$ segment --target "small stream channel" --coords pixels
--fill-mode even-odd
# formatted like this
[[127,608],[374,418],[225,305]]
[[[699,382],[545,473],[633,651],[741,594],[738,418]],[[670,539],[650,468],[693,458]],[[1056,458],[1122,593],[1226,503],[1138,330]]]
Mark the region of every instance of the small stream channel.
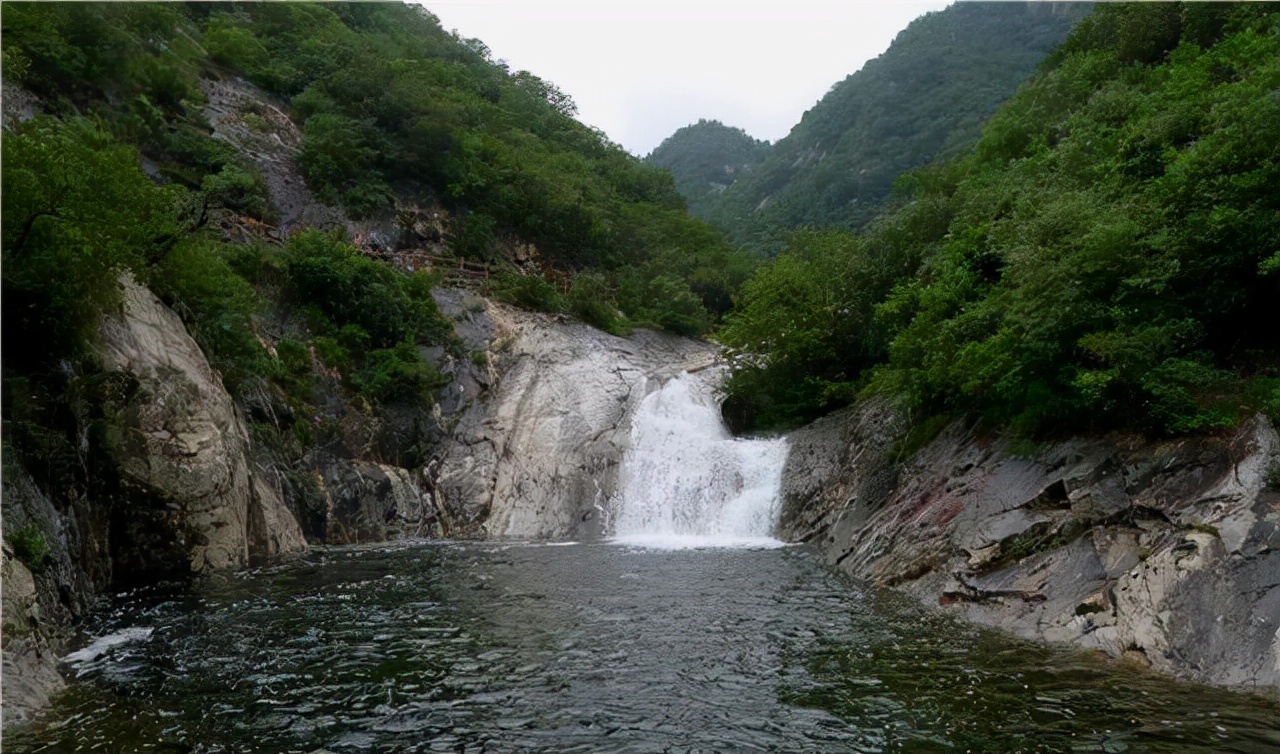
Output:
[[1280,708],[1260,698],[1174,682],[1100,658],[1016,641],[825,571],[812,551],[771,540],[785,441],[733,439],[720,424],[709,382],[683,374],[647,397],[638,411],[623,466],[611,541],[555,544],[418,543],[372,548],[317,549],[297,563],[217,577],[180,592],[150,590],[120,596],[88,625],[85,645],[66,658],[75,682],[37,725],[5,736],[4,752],[378,753],[405,752],[1259,752],[1280,752]]

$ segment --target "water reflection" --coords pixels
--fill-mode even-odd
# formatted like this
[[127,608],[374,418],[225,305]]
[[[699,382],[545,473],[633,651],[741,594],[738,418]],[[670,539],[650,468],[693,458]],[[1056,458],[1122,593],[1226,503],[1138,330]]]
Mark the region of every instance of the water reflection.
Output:
[[240,752],[620,751],[821,751],[1274,752],[1280,745],[1276,705],[1255,698],[1186,686],[1084,657],[1017,642],[950,621],[890,595],[863,595],[851,584],[817,568],[810,554],[796,549],[657,552],[602,544],[564,547],[441,545],[315,553],[306,563],[231,577],[184,594],[143,593],[124,600],[89,627],[94,637],[130,634],[78,666],[81,676],[40,726],[5,738],[5,751]]
[[1274,704],[1217,689],[1175,684],[1146,670],[1122,666],[1091,655],[1011,640],[1005,636],[952,621],[949,616],[922,610],[899,595],[879,593],[873,601],[874,611],[853,616],[859,639],[851,643],[821,642],[802,658],[813,680],[808,688],[789,690],[784,702],[819,707],[859,726],[878,726],[882,732],[882,750],[903,751],[1046,752],[1274,752],[1280,750],[1280,717]]

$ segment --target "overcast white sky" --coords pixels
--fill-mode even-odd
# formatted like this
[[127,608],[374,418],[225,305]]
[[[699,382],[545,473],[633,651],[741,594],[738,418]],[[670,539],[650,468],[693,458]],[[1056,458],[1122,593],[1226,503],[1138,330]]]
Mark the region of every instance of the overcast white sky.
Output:
[[571,95],[579,107],[579,119],[602,130],[634,154],[644,156],[677,129],[705,117],[740,127],[755,137],[772,141],[784,137],[806,111],[833,85],[884,51],[897,33],[916,17],[951,4],[945,0],[772,0],[422,0],[447,29],[481,40],[514,70],[527,69]]

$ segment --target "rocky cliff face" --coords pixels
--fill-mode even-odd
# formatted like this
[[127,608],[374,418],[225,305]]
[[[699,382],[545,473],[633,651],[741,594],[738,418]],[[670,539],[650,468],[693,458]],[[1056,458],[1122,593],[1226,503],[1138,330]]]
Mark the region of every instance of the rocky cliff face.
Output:
[[[6,724],[24,719],[63,684],[55,668],[74,623],[107,590],[205,574],[299,551],[307,545],[296,512],[283,502],[282,474],[251,443],[242,408],[232,399],[179,318],[144,287],[124,279],[122,309],[104,317],[96,347],[101,371],[82,378],[79,426],[82,479],[47,496],[18,463],[5,465],[3,525],[38,543],[37,552],[18,552],[7,537],[4,552],[4,687]],[[474,359],[433,352],[438,368],[452,379],[434,407],[435,454],[424,467],[405,468],[390,462],[398,432],[395,417],[386,417],[369,446],[370,457],[317,448],[310,473],[321,501],[313,539],[339,545],[420,536],[568,537],[601,532],[596,504],[607,500],[628,437],[627,416],[658,378],[712,362],[717,353],[711,345],[642,330],[624,340],[562,318],[519,311],[459,290],[440,290],[436,295]],[[420,417],[405,417],[413,433]]]
[[251,467],[248,434],[239,410],[178,317],[143,287],[125,280],[123,311],[103,319],[98,350],[107,380],[116,377],[120,389],[111,408],[115,415],[105,434],[105,447],[115,464],[122,494],[129,500],[130,514],[116,517],[122,540],[115,548],[117,566],[116,581],[154,578],[155,573],[198,574],[214,569],[248,565],[251,556],[267,558],[304,548],[305,542],[295,517],[286,509],[265,475]]
[[[3,725],[25,721],[65,685],[55,666],[68,634],[68,626],[91,607],[98,590],[104,586],[109,575],[109,562],[105,561],[106,533],[105,517],[83,498],[63,501],[60,507],[43,494],[24,470],[6,460],[3,484],[3,523],[5,531],[2,561],[3,604],[0,609],[3,620]],[[24,544],[20,552],[15,542]]]
[[906,436],[906,425],[890,406],[872,403],[831,416],[795,433],[784,479],[783,536],[818,543],[830,564],[878,584],[892,586],[975,621],[1024,636],[1101,650],[1176,676],[1217,685],[1280,690],[1280,493],[1274,488],[1280,446],[1275,429],[1260,416],[1229,436],[1155,442],[1125,435],[1025,446],[978,436],[958,422],[905,459],[895,457]]
[[429,464],[432,490],[451,517],[455,534],[527,539],[567,538],[598,535],[607,529],[602,517],[629,434],[628,416],[652,387],[683,369],[703,367],[717,357],[711,344],[640,330],[628,338],[619,338],[576,322],[488,303],[472,312],[469,330],[478,340],[467,345],[486,343],[490,387],[460,415],[450,437]]
[[[62,685],[54,665],[72,624],[103,590],[205,573],[298,551],[307,545],[295,517],[284,505],[268,474],[251,464],[249,439],[241,414],[178,317],[142,286],[125,279],[122,309],[104,316],[96,346],[102,371],[78,379],[81,481],[65,484],[52,501],[18,464],[6,463],[4,478],[4,671],[5,723],[24,719]],[[23,542],[21,553],[11,542]]]

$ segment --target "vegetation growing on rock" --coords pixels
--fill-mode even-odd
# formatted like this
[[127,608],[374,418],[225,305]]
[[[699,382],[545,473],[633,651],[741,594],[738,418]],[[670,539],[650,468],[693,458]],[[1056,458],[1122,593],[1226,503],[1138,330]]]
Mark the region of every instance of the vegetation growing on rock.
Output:
[[[126,274],[152,289],[178,313],[250,420],[256,447],[281,470],[287,495],[304,521],[315,511],[312,449],[333,446],[407,465],[422,463],[430,448],[432,394],[446,382],[436,367],[466,356],[430,295],[437,278],[374,260],[362,227],[410,227],[415,213],[444,216],[416,240],[507,271],[499,277],[547,296],[525,304],[570,311],[613,332],[626,332],[633,322],[702,335],[724,310],[750,266],[716,231],[687,215],[667,173],[639,162],[599,133],[575,121],[570,97],[526,71],[511,71],[479,42],[448,33],[421,7],[402,4],[11,4],[3,12],[5,84],[33,94],[42,116],[5,125],[3,189],[4,402],[6,443],[49,490],[99,471],[78,438],[85,422],[102,413],[99,369],[90,346],[102,314],[120,305],[119,277]],[[289,175],[266,175],[264,164],[292,162],[318,199],[341,206],[308,211],[284,206],[272,206]],[[377,439],[398,426],[395,442]]]
[[1280,83],[1280,13],[1265,5],[1125,4],[1100,6],[985,128],[977,145],[962,157],[917,171],[903,180],[906,202],[857,236],[833,232],[804,235],[748,282],[720,338],[734,350],[737,368],[729,386],[731,400],[763,426],[801,422],[870,391],[900,395],[923,414],[970,413],[1027,432],[1136,427],[1163,434],[1226,428],[1259,409],[1280,416],[1280,349],[1274,324],[1280,313],[1280,103],[1274,95]]
[[[672,167],[677,189],[688,199],[691,212],[723,229],[736,242],[768,257],[785,246],[787,233],[797,228],[837,227],[857,231],[881,213],[897,175],[935,159],[959,153],[978,136],[982,124],[1068,33],[1072,20],[1087,12],[1087,3],[959,3],[917,19],[898,35],[887,51],[838,83],[801,118],[788,135],[766,150],[741,133],[714,123],[694,125],[676,132],[647,158],[650,163]],[[709,191],[708,180],[721,184]]]

